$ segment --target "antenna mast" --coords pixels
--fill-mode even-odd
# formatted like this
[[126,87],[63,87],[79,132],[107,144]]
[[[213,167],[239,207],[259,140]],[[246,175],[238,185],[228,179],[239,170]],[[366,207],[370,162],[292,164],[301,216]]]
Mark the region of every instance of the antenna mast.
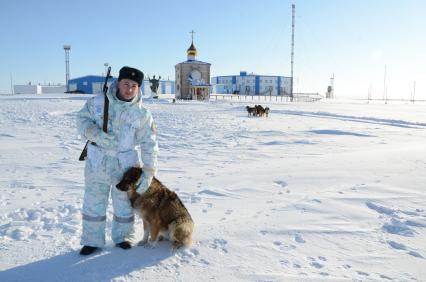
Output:
[[295,4],[292,4],[292,29],[291,48],[291,72],[290,91],[290,100],[293,101],[293,82],[294,82],[293,78],[293,74],[294,56],[294,37],[295,19]]
[[10,73],[10,80],[11,94],[13,95],[14,94],[13,83],[12,73]]
[[415,101],[415,97],[416,87],[416,81],[414,81],[413,90],[412,99],[412,103],[416,102]]
[[71,46],[69,45],[64,45],[63,47],[65,51],[65,55],[66,71],[66,77],[65,81],[66,85],[66,89],[68,92],[69,88],[68,86],[69,76],[69,52],[71,48]]
[[385,100],[386,96],[386,70],[387,68],[385,64],[384,73],[384,79],[383,94],[383,100]]

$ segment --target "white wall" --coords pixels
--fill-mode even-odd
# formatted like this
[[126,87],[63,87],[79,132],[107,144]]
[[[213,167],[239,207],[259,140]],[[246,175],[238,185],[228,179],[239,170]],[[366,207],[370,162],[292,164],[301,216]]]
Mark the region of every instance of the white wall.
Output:
[[66,86],[41,86],[41,92],[40,94],[57,93],[64,93],[66,90]]
[[97,82],[93,82],[92,85],[92,91],[93,93],[91,94],[98,94],[102,93],[103,89],[103,84],[105,83]]
[[149,81],[145,80],[144,83],[142,91],[145,96],[150,95],[151,95],[151,91]]
[[69,91],[73,91],[77,90],[77,83],[70,83],[69,86]]
[[39,85],[14,85],[14,93],[17,94],[41,94],[41,86]]
[[66,90],[66,86],[62,86],[44,85],[14,85],[14,93],[17,94],[39,94],[60,93],[64,93]]
[[174,84],[174,81],[166,81],[165,84],[165,93],[160,93],[163,94],[171,94],[172,88],[172,84]]

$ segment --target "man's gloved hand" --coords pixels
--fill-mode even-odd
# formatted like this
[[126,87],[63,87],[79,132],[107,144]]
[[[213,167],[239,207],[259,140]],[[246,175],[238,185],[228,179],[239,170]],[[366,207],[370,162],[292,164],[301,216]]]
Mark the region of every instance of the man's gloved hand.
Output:
[[85,134],[87,138],[91,141],[96,143],[98,145],[105,148],[113,148],[117,147],[118,143],[116,139],[113,135],[103,132],[98,126],[94,125],[93,126],[87,129]]

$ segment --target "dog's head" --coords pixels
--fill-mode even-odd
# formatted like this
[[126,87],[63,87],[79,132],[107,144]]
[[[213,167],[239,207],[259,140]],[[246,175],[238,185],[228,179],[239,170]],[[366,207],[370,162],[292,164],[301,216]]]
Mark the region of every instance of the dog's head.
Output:
[[142,169],[139,167],[130,167],[124,174],[121,181],[116,185],[117,188],[122,191],[136,190],[136,187],[140,180],[142,173]]

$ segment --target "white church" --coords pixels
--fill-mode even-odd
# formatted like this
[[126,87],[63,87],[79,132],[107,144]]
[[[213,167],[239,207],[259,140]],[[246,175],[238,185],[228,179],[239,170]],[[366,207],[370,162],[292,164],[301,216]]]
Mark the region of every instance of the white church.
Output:
[[187,51],[187,60],[175,65],[175,95],[176,99],[197,100],[201,100],[208,101],[210,97],[210,65],[212,64],[196,60],[197,52],[193,42],[193,36],[191,44]]

